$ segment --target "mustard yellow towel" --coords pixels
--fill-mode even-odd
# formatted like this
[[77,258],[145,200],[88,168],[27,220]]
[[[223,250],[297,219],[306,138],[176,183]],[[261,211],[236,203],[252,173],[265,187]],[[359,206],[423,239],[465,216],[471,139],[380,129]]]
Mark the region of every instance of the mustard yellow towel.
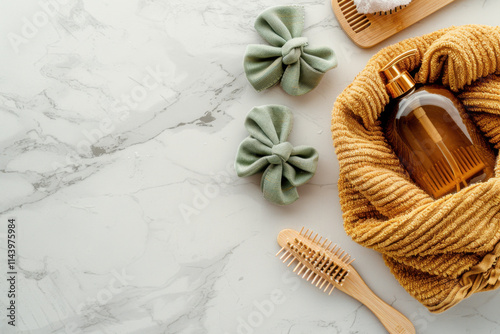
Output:
[[385,138],[379,118],[389,99],[382,77],[378,72],[389,60],[403,52],[415,48],[419,50],[419,55],[404,62],[403,67],[410,71],[418,70],[415,78],[422,83],[439,82],[456,92],[480,130],[495,149],[497,156],[500,145],[500,27],[469,25],[440,30],[425,36],[409,39],[383,49],[370,59],[366,67],[336,100],[332,114],[332,134],[337,156],[340,164],[339,193],[346,232],[358,243],[382,253],[387,265],[403,287],[432,312],[442,312],[474,293],[498,288],[500,284],[500,265],[497,261],[500,256],[500,164],[497,157],[494,177],[486,182],[470,186],[457,193],[435,200],[413,183]]

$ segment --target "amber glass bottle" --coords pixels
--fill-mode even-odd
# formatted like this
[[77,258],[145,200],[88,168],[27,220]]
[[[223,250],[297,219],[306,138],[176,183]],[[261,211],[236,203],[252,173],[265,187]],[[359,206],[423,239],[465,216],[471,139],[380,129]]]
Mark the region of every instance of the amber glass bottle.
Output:
[[397,57],[387,64],[381,71],[388,80],[387,88],[393,99],[384,112],[384,127],[386,136],[400,160],[416,183],[436,199],[450,193],[458,191],[472,183],[484,181],[493,176],[493,170],[495,162],[495,155],[466,112],[462,104],[450,91],[443,87],[432,85],[417,86],[415,81],[407,71],[401,71],[397,63],[416,54],[417,50],[410,50]]

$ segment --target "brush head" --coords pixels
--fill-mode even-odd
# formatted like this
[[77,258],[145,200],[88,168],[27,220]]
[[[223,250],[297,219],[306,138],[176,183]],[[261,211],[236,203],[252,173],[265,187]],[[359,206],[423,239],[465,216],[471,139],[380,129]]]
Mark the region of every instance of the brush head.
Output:
[[332,242],[322,238],[317,233],[313,236],[315,232],[303,229],[299,232],[289,229],[282,230],[279,234],[277,239],[279,245],[283,248],[275,255],[278,256],[282,253],[280,258],[286,264],[290,259],[288,266],[297,261],[297,263],[293,271],[300,275],[321,289],[326,285],[324,292],[330,289],[329,295],[335,287],[342,286],[352,268],[350,264],[355,260],[350,258],[350,255],[337,246],[336,244],[332,246]]
[[288,229],[281,231],[278,236],[278,244],[283,248],[275,255],[278,256],[283,252],[280,258],[285,263],[291,258],[288,266],[297,261],[294,271],[321,289],[325,284],[324,293],[330,288],[329,295],[337,287],[342,291],[364,304],[377,316],[389,333],[410,334],[415,334],[415,329],[409,320],[374,294],[351,265],[354,260],[350,260],[350,256],[335,245],[331,246],[332,242],[326,239],[322,242],[322,237],[318,238],[318,234],[308,230],[303,233],[303,229],[299,232]]

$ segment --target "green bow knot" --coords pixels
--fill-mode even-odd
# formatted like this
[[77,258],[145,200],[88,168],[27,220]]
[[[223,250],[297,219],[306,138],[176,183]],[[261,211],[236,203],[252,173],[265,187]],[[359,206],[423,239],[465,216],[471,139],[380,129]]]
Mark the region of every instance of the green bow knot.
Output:
[[245,126],[250,135],[239,146],[236,158],[235,167],[238,176],[243,177],[262,172],[261,189],[266,199],[274,203],[282,205],[291,203],[298,199],[297,187],[309,181],[313,176],[317,168],[318,154],[314,148],[307,146],[293,146],[287,139],[294,123],[292,113],[287,107],[278,105],[265,105],[258,107],[254,107],[249,113],[245,121]]
[[283,64],[288,65],[295,63],[299,60],[301,56],[303,51],[303,47],[307,45],[308,38],[304,37],[298,37],[287,41],[282,48]]
[[268,157],[267,160],[272,164],[281,164],[279,163],[288,161],[293,149],[293,146],[288,142],[284,142],[273,146],[272,149],[272,156]]
[[247,79],[258,92],[271,87],[280,82],[282,88],[290,95],[302,95],[314,89],[319,83],[325,72],[337,66],[337,62],[334,51],[327,47],[312,47],[308,45],[307,38],[301,36],[304,25],[304,8],[300,6],[276,6],[268,9],[261,13],[257,18],[254,25],[256,30],[263,39],[271,45],[252,44],[247,47],[244,59],[244,68]]

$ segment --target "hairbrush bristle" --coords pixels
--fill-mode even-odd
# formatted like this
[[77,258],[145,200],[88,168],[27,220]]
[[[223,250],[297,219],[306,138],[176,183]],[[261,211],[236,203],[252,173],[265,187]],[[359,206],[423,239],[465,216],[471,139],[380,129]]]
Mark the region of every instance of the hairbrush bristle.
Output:
[[298,261],[298,264],[294,267],[293,271],[325,292],[331,294],[337,284],[342,286],[349,273],[349,266],[354,259],[350,260],[350,256],[336,244],[333,245],[331,240],[326,247],[328,239],[323,239],[317,232],[312,238],[314,231],[307,229],[304,233],[304,227],[298,232],[291,230],[285,230],[281,232],[279,237],[282,247],[276,256],[285,251],[280,258],[285,264],[291,257],[291,261],[286,266],[290,266],[293,262]]
[[343,292],[351,296],[367,306],[381,321],[389,333],[415,334],[415,329],[409,320],[396,310],[384,302],[373,293],[355,270],[350,264],[354,261],[348,254],[335,244],[331,248],[332,242],[327,243],[327,238],[323,241],[317,234],[312,238],[313,232],[302,228],[300,232],[288,229],[281,231],[278,236],[278,244],[282,247],[276,255],[280,255],[284,251],[280,258],[290,266],[293,262],[298,261],[293,271],[326,293],[331,294],[336,287]]

